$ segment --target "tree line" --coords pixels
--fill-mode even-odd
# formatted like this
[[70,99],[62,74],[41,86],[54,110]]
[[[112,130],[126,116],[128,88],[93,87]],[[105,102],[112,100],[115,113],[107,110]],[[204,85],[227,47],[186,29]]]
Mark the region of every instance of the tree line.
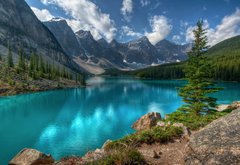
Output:
[[[236,81],[240,82],[240,52],[239,54],[231,55],[231,53],[227,53],[226,55],[207,57],[206,63],[213,65],[213,71],[212,69],[213,74],[213,78],[216,80],[225,81]],[[185,78],[185,75],[183,71],[186,62],[181,63],[169,64],[148,68],[133,72],[134,75],[141,78],[162,79],[180,79]]]
[[21,48],[18,50],[17,63],[14,63],[13,56],[13,54],[11,49],[9,46],[8,50],[8,54],[6,59],[4,61],[4,59],[0,54],[0,61],[3,61],[6,66],[10,69],[11,68],[15,69],[17,73],[27,73],[29,77],[30,77],[36,80],[37,79],[43,78],[51,80],[55,80],[59,81],[61,79],[75,80],[77,84],[78,83],[85,85],[85,75],[83,74],[77,73],[72,71],[64,66],[61,66],[53,62],[49,62],[44,58],[40,55],[33,52],[31,53],[30,57],[27,56],[25,52]]

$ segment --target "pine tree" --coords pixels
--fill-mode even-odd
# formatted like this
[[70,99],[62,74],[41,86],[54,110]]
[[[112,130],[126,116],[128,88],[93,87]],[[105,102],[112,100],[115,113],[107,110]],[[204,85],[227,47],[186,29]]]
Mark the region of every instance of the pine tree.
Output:
[[23,51],[24,50],[20,49],[18,51],[18,68],[22,70],[24,69],[24,62]]
[[188,83],[183,87],[179,91],[179,95],[183,97],[183,100],[186,104],[182,106],[179,110],[184,112],[191,113],[197,115],[205,114],[211,112],[216,106],[216,99],[208,95],[219,90],[220,89],[214,87],[215,83],[211,80],[212,66],[207,62],[205,54],[208,49],[206,33],[206,29],[203,29],[203,21],[198,21],[197,28],[193,31],[195,39],[193,45],[192,50],[188,54],[188,60],[184,70],[185,76]]
[[7,61],[7,66],[13,68],[14,66],[13,60],[12,53],[10,46],[9,46],[8,50],[9,48],[8,52]]
[[32,51],[30,58],[30,70],[31,72],[34,71],[34,57],[35,55]]

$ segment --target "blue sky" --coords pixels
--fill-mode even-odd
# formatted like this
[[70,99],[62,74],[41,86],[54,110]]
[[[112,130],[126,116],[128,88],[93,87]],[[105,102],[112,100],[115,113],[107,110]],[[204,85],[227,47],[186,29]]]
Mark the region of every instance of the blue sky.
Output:
[[187,42],[191,42],[192,36],[191,31],[198,19],[203,19],[205,23],[205,27],[208,28],[208,35],[211,45],[214,45],[224,39],[240,34],[240,0],[26,0],[41,21],[45,21],[50,19],[53,17],[61,17],[67,19],[68,23],[72,28],[75,31],[82,29],[85,30],[90,30],[96,40],[102,37],[109,41],[110,41],[114,38],[121,42],[126,42],[133,39],[136,39],[144,35],[148,37],[151,43],[155,44],[165,38],[171,41],[182,44]]

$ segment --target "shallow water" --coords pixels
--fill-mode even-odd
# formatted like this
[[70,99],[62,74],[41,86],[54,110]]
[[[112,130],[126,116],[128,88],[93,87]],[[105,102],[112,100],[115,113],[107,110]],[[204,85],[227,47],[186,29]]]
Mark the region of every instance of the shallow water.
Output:
[[[23,148],[35,148],[43,152],[52,154],[56,160],[64,156],[71,155],[83,155],[89,150],[99,148],[108,139],[116,139],[133,132],[131,125],[141,116],[149,112],[154,111],[160,112],[162,116],[174,111],[182,104],[181,99],[177,94],[176,87],[181,86],[184,81],[166,81],[148,80],[144,81],[140,80],[123,78],[106,78],[96,77],[88,80],[90,87],[79,89],[68,89],[51,91],[20,95],[0,98],[0,164],[5,164]],[[214,95],[219,99],[218,103],[229,103],[236,100],[240,100],[240,83],[222,83],[218,85],[226,88]]]

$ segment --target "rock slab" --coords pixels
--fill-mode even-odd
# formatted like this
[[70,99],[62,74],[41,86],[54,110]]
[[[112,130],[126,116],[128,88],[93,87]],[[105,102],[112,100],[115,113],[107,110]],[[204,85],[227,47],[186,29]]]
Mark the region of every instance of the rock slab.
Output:
[[236,165],[240,165],[240,109],[237,109],[229,114],[214,121],[193,135],[190,139],[188,146],[188,153],[184,162],[188,165],[193,164],[199,165],[206,164],[229,165],[227,164]]
[[50,165],[54,163],[54,160],[51,155],[47,155],[38,151],[34,149],[30,149],[26,148],[22,150],[9,162],[9,165]]
[[151,112],[147,114],[138,119],[132,126],[132,128],[138,131],[142,130],[149,129],[157,125],[157,121],[161,119],[161,117],[160,113],[155,112]]

